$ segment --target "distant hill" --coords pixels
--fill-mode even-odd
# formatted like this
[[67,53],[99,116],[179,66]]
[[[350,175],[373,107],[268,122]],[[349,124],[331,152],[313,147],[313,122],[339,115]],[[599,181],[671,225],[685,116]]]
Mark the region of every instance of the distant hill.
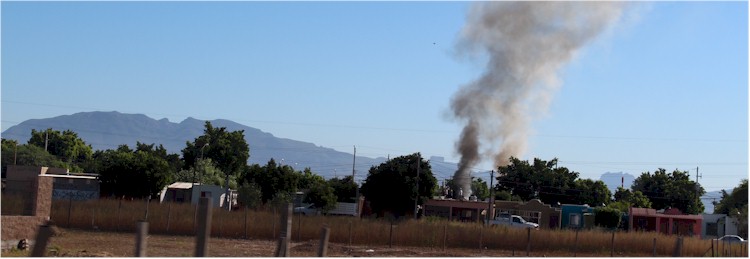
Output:
[[601,175],[600,180],[603,181],[611,192],[613,194],[616,192],[617,188],[624,185],[624,188],[630,189],[635,178],[634,176],[628,173],[618,172],[608,172]]
[[[118,145],[126,144],[133,148],[137,141],[148,144],[154,143],[164,145],[168,152],[180,154],[186,143],[203,134],[204,122],[190,117],[178,123],[171,122],[166,119],[157,120],[142,114],[127,114],[114,112],[84,112],[44,119],[32,119],[11,127],[2,133],[2,138],[13,139],[25,144],[29,140],[32,129],[41,130],[48,128],[61,131],[69,129],[75,132],[95,150],[115,149]],[[326,178],[351,175],[353,158],[352,154],[316,145],[308,142],[276,137],[270,133],[228,120],[219,119],[210,121],[214,127],[226,127],[228,131],[244,130],[245,138],[250,147],[250,157],[248,162],[252,164],[266,164],[272,157],[278,162],[291,165],[299,170],[309,167],[315,172]],[[357,156],[355,169],[358,181],[364,180],[370,167],[386,161],[384,157],[374,158]],[[440,158],[436,157],[433,163],[433,170],[436,175],[452,175],[456,168],[454,163],[445,162]]]
[[[31,129],[42,130],[48,128],[62,131],[69,129],[77,133],[88,144],[95,150],[115,149],[118,145],[125,144],[134,147],[137,141],[149,144],[153,143],[164,145],[168,152],[180,154],[187,141],[192,141],[203,133],[205,122],[190,117],[179,123],[170,122],[166,119],[156,120],[141,114],[127,114],[116,112],[84,112],[71,115],[65,115],[52,118],[28,120],[9,128],[1,134],[3,138],[18,140],[20,144],[29,141]],[[339,176],[350,175],[352,170],[352,154],[342,152],[329,148],[318,146],[312,143],[276,137],[269,133],[231,121],[219,119],[209,121],[216,127],[226,127],[228,131],[244,130],[245,138],[250,147],[250,153],[249,163],[266,164],[272,157],[278,162],[292,164],[298,171],[308,166],[314,171],[325,177],[332,177],[335,169]],[[355,168],[358,176],[364,176],[371,165],[377,165],[386,159],[357,156]]]

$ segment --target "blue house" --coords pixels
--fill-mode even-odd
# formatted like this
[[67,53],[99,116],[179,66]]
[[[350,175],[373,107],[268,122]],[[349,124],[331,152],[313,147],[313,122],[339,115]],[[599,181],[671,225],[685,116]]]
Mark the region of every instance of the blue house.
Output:
[[593,222],[594,222],[593,212],[594,208],[590,207],[587,205],[582,205],[562,204],[561,207],[561,228],[579,229],[584,228],[590,228],[594,226]]

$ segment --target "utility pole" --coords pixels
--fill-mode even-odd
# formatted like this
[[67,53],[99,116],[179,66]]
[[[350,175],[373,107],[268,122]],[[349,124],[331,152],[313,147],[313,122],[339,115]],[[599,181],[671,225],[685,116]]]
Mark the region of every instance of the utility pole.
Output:
[[[353,159],[352,172],[352,180],[355,185],[357,184],[356,181],[355,175],[356,155],[356,146],[352,146],[354,147]],[[355,187],[355,196],[358,209],[359,211],[360,203],[359,205],[360,201],[359,195],[360,197],[359,191],[359,187],[358,185],[356,189]]]
[[416,193],[414,207],[414,218],[416,221],[417,217],[418,211],[418,206],[417,202],[419,198],[419,181],[420,169],[421,155],[420,153],[416,153],[418,154],[417,161],[417,165],[416,183]]
[[696,202],[698,202],[700,200],[699,189],[698,179],[700,178],[699,171],[699,167],[696,167],[696,183],[695,188]]
[[494,197],[493,192],[494,188],[493,186],[494,170],[491,170],[490,185],[490,195],[488,199],[488,204],[489,202],[487,213],[487,220],[486,224],[489,224],[490,220],[492,220],[494,215],[494,213],[492,213],[492,211],[494,203],[493,201]]
[[48,138],[49,128],[45,133],[45,151],[48,151]]

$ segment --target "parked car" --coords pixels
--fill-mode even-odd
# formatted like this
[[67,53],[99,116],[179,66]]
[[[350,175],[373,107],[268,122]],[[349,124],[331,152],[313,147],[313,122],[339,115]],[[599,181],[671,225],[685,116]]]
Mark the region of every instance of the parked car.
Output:
[[493,220],[490,220],[489,223],[491,225],[505,225],[510,227],[521,228],[527,228],[538,229],[539,225],[536,223],[526,221],[521,217],[517,215],[501,214]]
[[293,210],[294,214],[311,215],[320,215],[320,210],[313,205],[315,204],[310,204],[310,205],[298,207],[295,207]]
[[747,241],[748,240],[744,240],[742,237],[735,235],[725,235],[718,239],[718,240],[722,242],[733,243],[746,243]]

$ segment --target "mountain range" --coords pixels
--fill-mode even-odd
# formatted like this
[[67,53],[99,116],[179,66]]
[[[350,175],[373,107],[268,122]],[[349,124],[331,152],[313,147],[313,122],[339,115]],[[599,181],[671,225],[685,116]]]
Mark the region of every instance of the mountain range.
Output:
[[[44,119],[31,119],[9,128],[2,133],[3,138],[16,140],[20,143],[26,143],[30,138],[32,129],[41,130],[49,128],[56,130],[72,130],[95,150],[114,149],[123,144],[134,147],[137,141],[148,144],[162,144],[168,152],[180,154],[186,143],[203,134],[205,121],[190,117],[176,124],[166,119],[157,120],[142,114],[127,114],[113,111],[111,112],[83,112]],[[210,121],[214,127],[226,127],[228,131],[244,130],[245,139],[250,147],[250,157],[247,163],[264,165],[272,158],[279,163],[288,164],[299,170],[308,167],[314,172],[328,179],[336,176],[340,177],[352,174],[353,155],[307,142],[277,137],[267,132],[228,120],[218,119]],[[608,172],[601,175],[600,179],[605,183],[613,194],[617,188],[622,185],[629,189],[635,179],[633,175],[621,172]],[[354,168],[357,182],[364,180],[370,167],[377,165],[388,159],[383,157],[374,158],[357,156]],[[457,169],[457,164],[444,161],[443,157],[430,157],[433,173],[442,176],[452,176]],[[721,192],[710,192],[702,197],[707,212],[713,212],[712,200],[721,197]],[[490,175],[479,173],[478,175]]]

